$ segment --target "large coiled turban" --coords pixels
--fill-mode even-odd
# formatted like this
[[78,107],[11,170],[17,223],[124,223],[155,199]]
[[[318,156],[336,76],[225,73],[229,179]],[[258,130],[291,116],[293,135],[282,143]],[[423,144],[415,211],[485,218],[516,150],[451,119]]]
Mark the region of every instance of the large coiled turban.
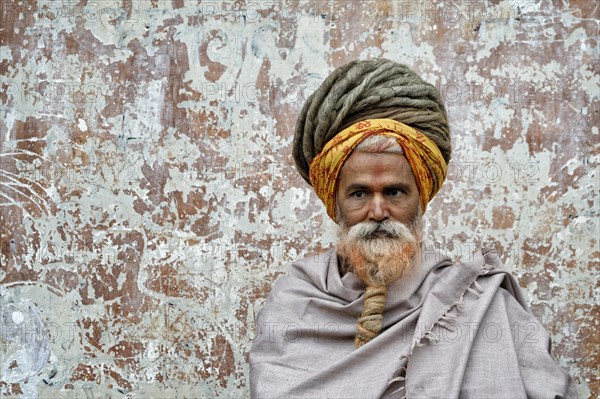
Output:
[[[447,164],[451,156],[451,143],[446,111],[438,91],[434,86],[424,81],[407,66],[384,59],[375,59],[367,61],[355,61],[338,68],[331,73],[314,93],[307,99],[297,120],[294,139],[293,155],[298,171],[304,179],[315,188],[317,194],[326,205],[330,216],[336,220],[332,213],[331,196],[335,197],[336,184],[329,184],[329,193],[325,194],[316,181],[311,183],[311,165],[330,167],[322,161],[312,162],[337,135],[343,132],[349,137],[355,137],[351,150],[361,141],[373,133],[367,129],[360,136],[357,143],[356,134],[347,134],[347,129],[362,121],[371,120],[391,120],[401,123],[394,126],[406,125],[409,129],[395,129],[405,131],[413,130],[426,139],[420,142],[429,144],[422,149],[428,153],[437,152],[436,156],[425,157],[426,174],[408,157],[420,190],[428,184],[433,187],[427,193],[421,192],[421,199],[426,198],[425,205],[439,189],[445,177]],[[410,152],[415,153],[414,148],[407,149],[407,140],[398,140],[405,153]],[[328,174],[327,179],[336,180],[339,170],[332,176]],[[433,179],[430,183],[419,179]],[[381,129],[378,134],[386,134]],[[317,174],[313,171],[313,180]],[[325,150],[331,152],[331,147]]]

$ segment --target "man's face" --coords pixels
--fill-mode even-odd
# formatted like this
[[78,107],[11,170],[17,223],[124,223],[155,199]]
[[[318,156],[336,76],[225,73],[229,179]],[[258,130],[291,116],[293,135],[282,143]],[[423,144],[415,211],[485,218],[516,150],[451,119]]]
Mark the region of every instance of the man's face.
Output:
[[340,214],[335,216],[345,218],[345,226],[350,227],[360,222],[371,221],[380,222],[389,219],[407,224],[413,223],[418,214],[419,204],[419,193],[411,167],[404,155],[393,153],[373,153],[353,152],[347,159],[340,172],[337,193],[337,198]]

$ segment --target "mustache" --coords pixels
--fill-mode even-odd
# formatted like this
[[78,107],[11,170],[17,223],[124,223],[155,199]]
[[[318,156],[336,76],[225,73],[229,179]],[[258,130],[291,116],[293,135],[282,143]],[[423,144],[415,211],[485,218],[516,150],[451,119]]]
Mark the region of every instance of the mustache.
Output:
[[401,222],[390,220],[385,220],[381,222],[367,221],[359,223],[348,228],[346,233],[348,237],[352,239],[371,240],[380,238],[399,239],[410,241],[414,238],[414,226],[409,226]]

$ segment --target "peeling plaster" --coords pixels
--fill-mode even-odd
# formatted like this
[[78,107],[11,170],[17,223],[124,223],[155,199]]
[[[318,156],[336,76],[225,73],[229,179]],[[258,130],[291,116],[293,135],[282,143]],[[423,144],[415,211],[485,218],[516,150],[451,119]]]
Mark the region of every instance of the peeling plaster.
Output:
[[598,129],[600,84],[598,74],[598,9],[594,2],[518,2],[300,1],[290,5],[282,3],[136,0],[93,8],[98,3],[37,1],[37,12],[12,2],[2,8],[0,162],[0,394],[7,397],[247,397],[247,356],[254,333],[254,320],[274,281],[287,270],[288,263],[314,252],[318,256],[336,241],[337,229],[312,191],[296,173],[290,156],[295,119],[307,97],[334,68],[356,58],[384,56],[411,66],[439,89],[446,102],[453,138],[453,157],[445,185],[429,206],[426,218],[428,243],[456,258],[468,256],[477,243],[492,245],[524,289],[532,309],[553,338],[555,354],[575,378],[582,398],[599,393],[598,363],[599,177]]

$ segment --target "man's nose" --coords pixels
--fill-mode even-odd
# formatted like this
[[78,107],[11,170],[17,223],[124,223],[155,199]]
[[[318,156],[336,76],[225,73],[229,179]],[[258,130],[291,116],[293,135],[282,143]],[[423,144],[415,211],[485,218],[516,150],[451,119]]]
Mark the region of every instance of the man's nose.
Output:
[[385,199],[380,195],[374,195],[369,204],[369,208],[368,219],[373,221],[380,222],[388,218],[389,214],[388,208]]

